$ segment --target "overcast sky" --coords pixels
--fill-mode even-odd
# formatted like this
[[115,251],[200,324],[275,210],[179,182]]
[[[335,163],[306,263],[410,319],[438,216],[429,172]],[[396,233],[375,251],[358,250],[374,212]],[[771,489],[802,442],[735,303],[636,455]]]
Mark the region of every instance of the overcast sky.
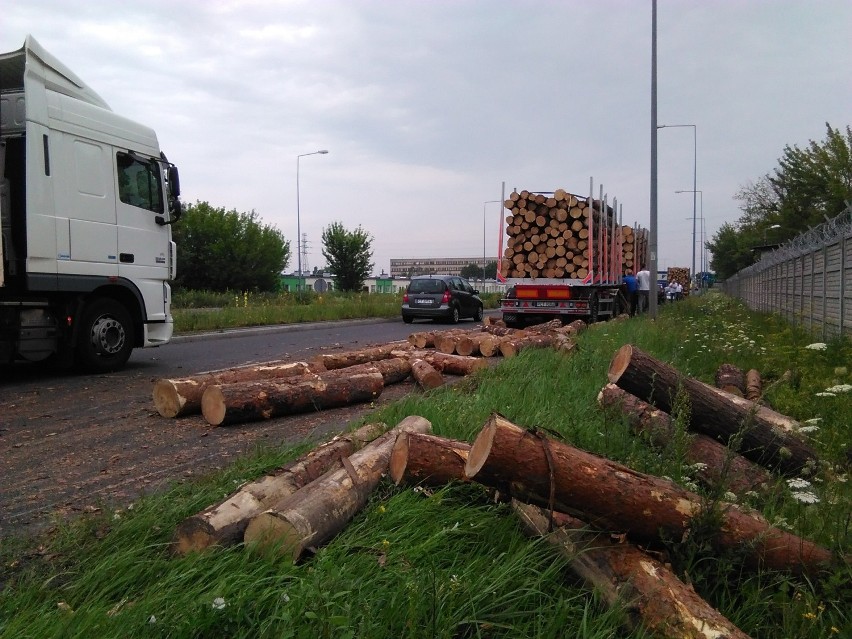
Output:
[[[292,243],[291,269],[296,268],[296,156],[325,148],[330,153],[300,158],[300,229],[307,234],[307,267],[322,266],[321,231],[334,220],[353,230],[358,224],[373,235],[375,272],[388,271],[391,257],[496,256],[501,210],[501,188],[588,193],[590,176],[623,205],[623,222],[650,225],[651,0],[474,1],[456,0],[307,0],[149,0],[145,2],[52,0],[4,2],[0,51],[19,49],[28,33],[87,82],[117,112],[154,128],[169,159],[180,167],[184,201],[259,213],[264,222],[278,227]],[[697,180],[708,239],[724,222],[739,218],[735,192],[774,169],[785,147],[824,139],[826,122],[841,129],[852,123],[852,3],[848,0],[658,0],[658,123],[695,125],[697,133]],[[692,265],[693,195],[674,191],[693,189],[693,128],[659,130],[659,267]],[[701,220],[697,220],[696,264],[701,265]]]

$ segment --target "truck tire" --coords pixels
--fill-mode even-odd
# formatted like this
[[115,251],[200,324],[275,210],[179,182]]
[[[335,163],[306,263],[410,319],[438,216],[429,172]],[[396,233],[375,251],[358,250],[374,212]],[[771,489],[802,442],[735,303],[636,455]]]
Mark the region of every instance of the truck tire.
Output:
[[118,302],[109,298],[102,298],[94,301],[85,307],[80,319],[80,329],[76,349],[77,361],[80,367],[89,372],[98,373],[110,372],[122,368],[129,358],[133,348],[134,336],[131,318],[126,308]]

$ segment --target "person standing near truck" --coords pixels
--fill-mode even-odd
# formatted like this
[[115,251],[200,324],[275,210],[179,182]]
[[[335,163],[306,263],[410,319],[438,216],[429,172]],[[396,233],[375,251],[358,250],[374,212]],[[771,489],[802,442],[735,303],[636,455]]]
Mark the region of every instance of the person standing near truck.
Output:
[[638,299],[639,305],[638,312],[643,313],[647,311],[649,307],[650,273],[644,265],[636,276],[638,291]]
[[625,287],[630,310],[629,311],[631,317],[635,316],[637,310],[638,294],[638,285],[636,277],[631,269],[627,269],[622,281]]

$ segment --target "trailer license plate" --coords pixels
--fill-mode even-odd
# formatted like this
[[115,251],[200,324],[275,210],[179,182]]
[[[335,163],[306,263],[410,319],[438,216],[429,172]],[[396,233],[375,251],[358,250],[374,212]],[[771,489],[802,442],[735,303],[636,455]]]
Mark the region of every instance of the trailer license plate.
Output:
[[557,302],[536,302],[536,307],[555,307],[557,306]]

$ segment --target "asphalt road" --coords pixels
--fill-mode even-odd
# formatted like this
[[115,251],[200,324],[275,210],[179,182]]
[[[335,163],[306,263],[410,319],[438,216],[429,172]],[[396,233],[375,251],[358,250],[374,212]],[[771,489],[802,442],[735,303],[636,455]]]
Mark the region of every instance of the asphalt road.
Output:
[[[124,370],[111,374],[90,376],[32,366],[0,367],[0,535],[31,533],[43,528],[54,518],[126,506],[141,494],[223,467],[236,456],[254,450],[259,446],[296,442],[308,438],[320,441],[344,430],[370,408],[363,405],[225,428],[211,428],[200,415],[173,420],[160,417],[154,408],[151,395],[154,380],[165,377],[179,377],[251,363],[278,360],[300,361],[319,353],[353,349],[405,339],[412,331],[454,328],[450,325],[426,323],[405,324],[399,320],[360,320],[227,331],[174,338],[174,342],[158,348],[136,350]],[[408,382],[386,388],[376,404],[390,402],[416,389]],[[467,320],[458,326],[473,328],[477,325]]]

